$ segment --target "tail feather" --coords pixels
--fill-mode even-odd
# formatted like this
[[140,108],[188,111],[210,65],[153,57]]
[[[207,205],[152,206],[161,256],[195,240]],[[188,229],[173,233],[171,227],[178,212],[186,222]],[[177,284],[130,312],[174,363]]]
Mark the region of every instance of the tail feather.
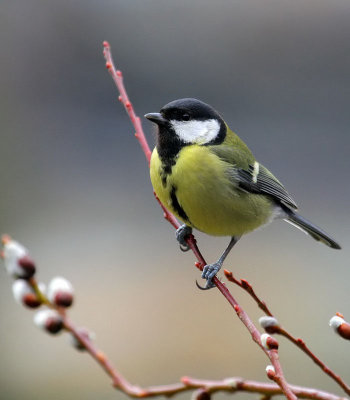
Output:
[[300,229],[304,232],[312,237],[316,240],[321,242],[332,248],[337,249],[341,249],[341,246],[334,240],[325,232],[321,229],[294,211],[289,209],[285,210],[287,216],[284,220]]

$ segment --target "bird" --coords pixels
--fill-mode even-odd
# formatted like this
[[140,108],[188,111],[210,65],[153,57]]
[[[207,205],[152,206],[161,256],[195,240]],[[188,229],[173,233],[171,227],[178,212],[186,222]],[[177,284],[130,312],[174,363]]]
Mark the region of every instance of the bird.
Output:
[[265,167],[257,161],[248,147],[228,126],[221,115],[211,106],[195,98],[185,98],[172,101],[161,108],[160,112],[144,114],[146,118],[157,126],[156,144],[151,156],[150,165],[150,176],[153,189],[164,206],[184,223],[176,230],[176,238],[184,251],[189,249],[186,240],[194,229],[213,236],[231,236],[228,246],[216,262],[204,266],[201,277],[206,280],[205,290],[214,287],[213,279],[221,268],[227,255],[242,236],[277,219],[283,219],[306,233],[316,240],[334,249],[341,249],[340,245],[325,232],[297,212],[297,205],[280,181]]

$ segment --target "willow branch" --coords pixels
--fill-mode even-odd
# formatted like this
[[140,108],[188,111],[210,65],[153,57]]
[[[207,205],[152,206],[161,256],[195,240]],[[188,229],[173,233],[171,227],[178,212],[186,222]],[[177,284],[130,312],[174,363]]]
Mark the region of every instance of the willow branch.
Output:
[[[172,384],[146,387],[144,388],[129,382],[113,365],[104,352],[97,348],[94,343],[86,333],[85,329],[78,328],[68,316],[65,308],[57,306],[49,301],[45,294],[41,292],[38,284],[34,277],[28,281],[45,306],[55,310],[61,315],[63,323],[63,328],[73,336],[80,344],[80,348],[88,352],[110,377],[114,387],[131,397],[138,398],[165,396],[169,397],[185,391],[192,391],[195,389],[201,389],[207,393],[226,392],[232,393],[243,392],[257,393],[268,397],[283,394],[283,392],[279,385],[248,380],[238,377],[227,378],[222,380],[206,380],[187,377],[181,378],[180,382]],[[345,398],[337,396],[327,392],[299,386],[291,385],[290,387],[293,393],[299,398],[322,400],[345,400]]]
[[[350,396],[350,386],[344,382],[344,381],[339,375],[334,372],[322,361],[318,358],[306,344],[304,340],[300,338],[295,337],[282,327],[278,324],[270,327],[268,331],[269,333],[278,334],[284,337],[294,344],[308,356],[314,363],[320,367],[323,372],[329,376]],[[253,288],[249,282],[243,279],[239,280],[235,278],[231,272],[227,270],[224,270],[224,274],[229,281],[237,285],[245,290],[255,301],[259,307],[261,309],[269,316],[274,317],[274,316],[264,301],[257,296]]]
[[[219,290],[236,312],[238,316],[250,333],[253,339],[265,353],[269,358],[276,371],[277,382],[280,386],[286,396],[290,400],[295,400],[296,397],[291,390],[284,376],[281,365],[278,358],[274,357],[271,351],[267,350],[262,346],[260,338],[260,333],[244,310],[240,306],[224,284],[216,277],[212,280]],[[103,42],[104,49],[103,53],[106,60],[106,66],[116,85],[120,94],[119,99],[124,106],[135,129],[135,134],[143,150],[148,163],[150,162],[151,152],[143,131],[140,119],[134,111],[132,104],[129,99],[123,81],[122,72],[116,69],[112,58],[110,46],[108,42]],[[187,243],[198,260],[197,266],[201,269],[207,264],[197,246],[196,241],[193,235],[189,235]],[[173,227],[177,229],[180,225],[176,219],[157,198],[157,200],[160,204],[164,213],[165,218],[171,223]]]

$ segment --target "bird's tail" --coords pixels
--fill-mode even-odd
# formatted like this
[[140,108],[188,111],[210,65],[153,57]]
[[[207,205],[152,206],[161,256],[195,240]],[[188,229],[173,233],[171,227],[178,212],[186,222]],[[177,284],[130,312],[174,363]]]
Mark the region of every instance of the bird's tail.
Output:
[[287,215],[284,219],[287,222],[295,226],[300,229],[304,232],[312,237],[316,240],[321,242],[332,248],[337,249],[341,249],[341,246],[334,240],[325,232],[321,229],[294,211],[286,208],[284,210]]

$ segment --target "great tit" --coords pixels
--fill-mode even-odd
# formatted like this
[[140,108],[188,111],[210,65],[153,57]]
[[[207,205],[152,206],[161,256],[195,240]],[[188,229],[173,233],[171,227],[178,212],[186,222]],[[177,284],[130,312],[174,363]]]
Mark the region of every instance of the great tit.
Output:
[[205,289],[213,287],[212,280],[220,269],[227,255],[241,236],[269,223],[276,218],[281,218],[300,229],[315,239],[334,249],[340,249],[340,245],[322,230],[296,212],[297,205],[281,183],[270,171],[257,161],[245,143],[231,130],[217,111],[208,104],[193,98],[184,98],[167,103],[158,113],[148,113],[144,117],[158,125],[156,146],[153,150],[150,165],[150,177],[155,192],[163,204],[184,223],[177,231],[176,236],[181,245],[186,249],[186,236],[191,233],[193,228],[211,235],[220,236],[231,236],[231,241],[217,262],[205,266],[201,277],[207,280]]

